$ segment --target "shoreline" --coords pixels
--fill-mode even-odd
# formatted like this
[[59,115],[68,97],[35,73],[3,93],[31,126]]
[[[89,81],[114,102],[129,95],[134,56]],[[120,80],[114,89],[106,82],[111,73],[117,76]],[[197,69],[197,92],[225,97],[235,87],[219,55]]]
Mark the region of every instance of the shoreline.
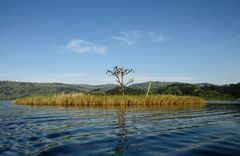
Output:
[[210,104],[240,104],[240,100],[207,100],[207,103]]

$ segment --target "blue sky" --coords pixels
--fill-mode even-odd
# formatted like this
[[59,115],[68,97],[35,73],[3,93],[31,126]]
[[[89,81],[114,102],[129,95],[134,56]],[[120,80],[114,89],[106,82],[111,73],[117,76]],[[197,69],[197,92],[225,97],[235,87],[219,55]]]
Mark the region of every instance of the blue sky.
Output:
[[192,83],[206,82],[220,84],[236,83],[240,81],[240,1],[236,0],[163,0],[106,0],[102,1],[96,0],[40,0],[0,0],[0,80],[6,80],[40,82],[86,83],[91,84],[101,84],[114,82],[114,78],[105,74],[105,70],[117,65],[135,69],[135,73],[129,76],[134,78],[135,82],[154,81],[176,81]]

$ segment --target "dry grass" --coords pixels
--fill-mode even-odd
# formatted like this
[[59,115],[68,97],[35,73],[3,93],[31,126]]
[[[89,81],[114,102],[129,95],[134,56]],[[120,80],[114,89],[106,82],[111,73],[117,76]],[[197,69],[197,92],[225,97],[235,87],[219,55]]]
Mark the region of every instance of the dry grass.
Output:
[[54,106],[77,107],[112,107],[127,107],[150,106],[150,107],[157,106],[165,106],[198,105],[202,105],[206,103],[206,101],[202,99],[197,97],[185,96],[161,95],[152,95],[147,97],[143,96],[127,96],[116,96],[94,95],[84,94],[78,93],[74,93],[76,94],[63,94],[51,96],[38,96],[21,98],[16,100],[16,104],[30,105],[45,106]]

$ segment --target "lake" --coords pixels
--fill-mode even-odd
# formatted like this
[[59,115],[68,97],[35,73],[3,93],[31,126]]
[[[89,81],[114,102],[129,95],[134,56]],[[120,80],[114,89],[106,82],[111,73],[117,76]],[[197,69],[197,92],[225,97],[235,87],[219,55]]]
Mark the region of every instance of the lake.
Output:
[[176,155],[200,155],[198,156],[207,155],[240,155],[240,104],[209,104],[201,107],[167,108],[130,108],[126,109],[116,108],[105,109],[101,108],[73,108],[28,106],[16,105],[9,101],[0,101],[0,156],[23,156],[30,155],[51,156],[58,155],[62,156],[67,155],[73,156],[84,155]]

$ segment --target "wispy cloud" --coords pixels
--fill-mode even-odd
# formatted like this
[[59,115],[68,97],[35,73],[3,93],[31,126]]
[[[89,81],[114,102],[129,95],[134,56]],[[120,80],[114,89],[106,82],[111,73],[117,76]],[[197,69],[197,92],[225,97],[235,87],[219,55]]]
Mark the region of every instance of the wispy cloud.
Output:
[[128,45],[131,45],[135,43],[136,42],[125,37],[115,36],[113,37],[111,37],[111,39],[117,40]]
[[64,48],[65,49],[66,49],[79,54],[92,53],[105,54],[107,52],[108,48],[105,46],[100,46],[96,44],[85,40],[79,39],[75,39],[70,41],[69,42],[67,45],[63,46]]
[[138,42],[149,42],[150,39],[150,42],[155,43],[160,42],[164,42],[170,40],[170,37],[163,35],[163,33],[151,32],[135,31],[130,31],[128,32],[123,32],[118,36],[109,37],[112,39],[120,42],[124,44],[129,45],[129,46],[137,43]]
[[151,42],[162,42],[170,40],[170,38],[169,37],[165,37],[162,33],[160,34],[159,34],[155,32],[149,32],[148,34],[151,40]]
[[139,31],[131,31],[127,32],[123,32],[119,34],[121,35],[117,36],[110,37],[111,39],[119,41],[124,44],[128,45],[132,45],[135,44],[141,35],[141,32]]

